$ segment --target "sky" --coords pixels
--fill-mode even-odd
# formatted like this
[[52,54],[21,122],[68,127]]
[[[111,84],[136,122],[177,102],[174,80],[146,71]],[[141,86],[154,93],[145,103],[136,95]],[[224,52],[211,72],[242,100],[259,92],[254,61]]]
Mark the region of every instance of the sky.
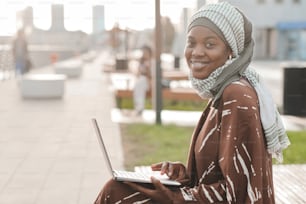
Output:
[[[110,29],[114,24],[115,22],[119,22],[119,25],[123,28],[129,28],[139,30],[146,28],[154,28],[155,14],[154,8],[155,6],[155,0],[0,0],[0,35],[15,35],[16,29],[20,26],[16,20],[16,11],[21,10],[28,6],[32,6],[33,9],[34,25],[39,28],[46,30],[51,26],[51,9],[50,5],[56,3],[65,5],[65,28],[68,30],[81,30],[90,34],[92,31],[92,5],[105,5],[105,23],[106,29]],[[178,23],[181,15],[181,9],[185,7],[190,8],[195,8],[196,4],[196,0],[160,0],[161,14],[163,16],[169,16],[174,24]]]

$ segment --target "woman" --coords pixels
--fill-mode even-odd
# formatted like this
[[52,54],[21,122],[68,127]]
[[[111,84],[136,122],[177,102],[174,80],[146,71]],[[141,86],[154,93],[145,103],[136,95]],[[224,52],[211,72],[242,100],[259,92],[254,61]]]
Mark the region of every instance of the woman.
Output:
[[22,75],[29,71],[31,65],[30,63],[28,49],[28,45],[27,43],[25,34],[23,29],[19,29],[21,30],[18,30],[17,34],[14,40],[13,39],[12,49],[13,55],[15,62],[15,75],[18,76]]
[[251,24],[241,12],[226,2],[214,4],[210,4],[203,7],[191,17],[188,27],[187,41],[185,49],[185,57],[190,70],[190,78],[192,85],[203,98],[210,98],[210,102],[201,117],[194,131],[190,147],[187,166],[180,163],[165,162],[152,165],[152,170],[160,170],[162,174],[167,174],[170,178],[180,181],[183,185],[179,188],[168,188],[152,177],[154,188],[149,188],[133,183],[119,183],[111,180],[103,189],[96,203],[185,203],[257,203],[266,204],[275,203],[272,176],[272,156],[281,161],[282,150],[290,144],[286,135],[278,113],[269,95],[255,71],[249,67],[253,50],[252,29]]
[[137,72],[135,84],[133,92],[133,99],[135,114],[137,115],[141,115],[145,107],[146,93],[150,90],[151,80],[152,55],[152,51],[150,47],[146,45],[145,45],[141,48],[142,54],[142,55],[139,61],[138,71]]

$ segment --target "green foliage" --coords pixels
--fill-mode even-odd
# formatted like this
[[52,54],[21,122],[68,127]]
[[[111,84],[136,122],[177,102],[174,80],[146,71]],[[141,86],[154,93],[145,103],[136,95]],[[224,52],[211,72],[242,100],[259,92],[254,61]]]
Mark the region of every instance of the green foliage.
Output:
[[[190,111],[188,110],[197,111],[202,111],[206,105],[207,103],[206,101],[200,102],[182,101],[175,101],[167,100],[163,100],[163,109],[170,110],[181,110]],[[121,99],[121,108],[124,109],[133,109],[133,100],[131,99]],[[148,109],[152,109],[152,104],[151,99],[146,99],[146,103],[145,108]]]
[[[123,145],[125,153],[125,165],[127,169],[131,169],[134,165],[149,165],[157,162],[169,160],[170,161],[182,161],[184,164],[187,158],[190,140],[193,131],[193,127],[182,127],[174,125],[161,125],[139,124],[123,124],[121,128],[123,140]],[[306,163],[306,131],[287,132],[291,142],[291,144],[284,152],[284,164],[299,164]]]
[[150,165],[150,164],[168,160],[171,161],[180,161],[184,163],[186,162],[190,140],[193,128],[187,127],[180,127],[173,125],[165,125],[167,126],[159,125],[137,124],[131,124],[127,125],[122,125],[121,128],[123,137],[123,141],[125,152],[125,165],[127,170],[136,165]]
[[284,150],[284,155],[283,153],[284,159],[284,164],[293,164],[293,163],[297,164],[301,164],[306,163],[306,131],[288,131],[287,133],[290,140],[291,144],[288,148]]

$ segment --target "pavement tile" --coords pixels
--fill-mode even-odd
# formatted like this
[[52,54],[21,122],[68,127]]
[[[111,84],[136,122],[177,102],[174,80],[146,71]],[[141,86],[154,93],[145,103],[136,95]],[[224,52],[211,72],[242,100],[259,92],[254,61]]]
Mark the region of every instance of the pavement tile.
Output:
[[[65,83],[65,92],[62,99],[23,99],[20,94],[18,80],[12,79],[0,82],[0,91],[4,97],[0,100],[0,161],[1,165],[0,172],[0,204],[7,204],[49,204],[82,204],[93,203],[102,186],[110,177],[105,165],[101,151],[91,123],[91,118],[95,117],[101,124],[104,134],[113,135],[105,140],[115,140],[110,142],[112,146],[111,153],[118,160],[114,162],[116,166],[121,166],[122,160],[119,125],[111,120],[110,111],[114,104],[113,93],[107,89],[108,81],[101,71],[101,66],[103,58],[100,52],[96,59],[91,63],[84,64],[82,77],[75,79],[67,79]],[[34,70],[33,73],[53,73],[51,67],[47,68]]]

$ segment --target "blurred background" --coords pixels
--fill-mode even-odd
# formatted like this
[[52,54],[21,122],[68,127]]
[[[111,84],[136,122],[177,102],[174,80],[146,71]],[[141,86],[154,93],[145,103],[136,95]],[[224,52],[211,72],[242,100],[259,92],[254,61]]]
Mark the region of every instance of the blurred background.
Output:
[[[128,0],[124,1],[114,0],[90,0],[86,1],[70,0],[57,1],[43,0],[1,0],[0,5],[0,50],[2,57],[10,48],[11,42],[17,31],[21,29],[25,31],[29,46],[30,55],[34,67],[40,67],[50,63],[52,56],[56,55],[58,61],[92,50],[103,49],[109,49],[118,55],[122,55],[149,42],[154,48],[155,2],[147,0]],[[306,60],[306,16],[304,12],[306,8],[306,1],[300,0],[256,0],[248,1],[230,0],[233,4],[238,6],[253,21],[254,36],[256,43],[254,59],[294,60]],[[211,1],[207,0],[191,0],[187,1],[161,0],[162,32],[162,52],[181,56],[183,52],[185,29],[188,17],[200,6]],[[8,61],[9,57],[5,57]]]
[[[84,204],[93,203],[101,187],[110,178],[89,120],[94,116],[101,122],[115,167],[123,168],[124,155],[122,148],[127,143],[121,143],[121,136],[127,133],[120,129],[122,123],[152,122],[156,118],[151,108],[147,108],[143,117],[132,117],[127,109],[119,109],[117,91],[131,92],[130,87],[133,77],[127,65],[133,65],[139,50],[145,43],[155,49],[155,0],[0,0],[0,164],[0,204],[7,204],[50,204]],[[279,108],[286,116],[282,115],[288,130],[305,130],[306,102],[306,0],[228,0],[233,4],[240,8],[253,23],[255,45],[253,65],[265,79]],[[167,92],[181,94],[180,99],[171,100],[169,104],[181,109],[163,109],[163,122],[177,122],[181,125],[194,126],[200,116],[204,104],[195,102],[184,94],[190,94],[187,70],[183,56],[187,21],[192,14],[205,3],[214,2],[206,0],[160,0],[161,26],[161,37],[158,41],[161,46],[161,54],[163,77],[167,76],[172,80]],[[289,174],[273,174],[284,176],[275,181],[288,183],[278,185],[277,194],[289,200],[282,203],[294,203],[298,194],[301,202],[305,185],[301,179],[305,177],[305,166],[297,166],[295,171],[288,170]],[[302,159],[290,161],[292,163],[305,163],[305,131],[298,133],[288,153]],[[23,62],[30,59],[29,74],[18,73]],[[22,52],[20,63],[14,54]],[[124,101],[132,103],[131,94]],[[303,63],[302,68],[292,63]],[[16,39],[21,32],[21,41]],[[289,180],[296,185],[288,184]],[[20,47],[15,47],[17,41]],[[291,179],[294,174],[297,179]],[[63,74],[67,76],[57,78]],[[175,91],[184,88],[181,92]],[[197,96],[196,92],[190,92]],[[288,68],[283,72],[284,67]]]

